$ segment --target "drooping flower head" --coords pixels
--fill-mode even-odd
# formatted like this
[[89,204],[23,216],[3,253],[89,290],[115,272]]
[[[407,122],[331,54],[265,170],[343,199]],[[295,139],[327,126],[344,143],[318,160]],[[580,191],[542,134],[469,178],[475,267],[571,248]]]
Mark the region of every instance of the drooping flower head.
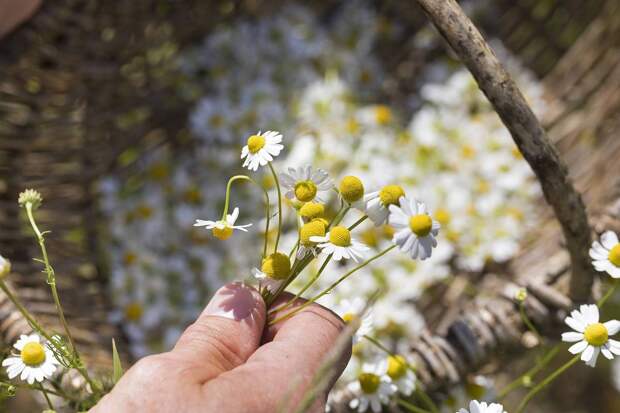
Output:
[[30,335],[22,335],[15,343],[13,347],[19,351],[19,354],[11,356],[2,361],[2,366],[7,368],[7,374],[10,379],[20,376],[20,379],[29,383],[40,382],[51,377],[60,363],[56,359],[52,351],[47,344],[41,343],[38,334],[32,334]]
[[607,231],[601,235],[600,242],[595,240],[592,245],[589,251],[590,256],[593,260],[593,265],[596,271],[608,273],[612,278],[620,278],[620,243],[617,234],[612,231]]
[[438,234],[440,227],[439,221],[433,220],[427,211],[425,204],[416,200],[402,197],[399,206],[391,204],[390,209],[389,221],[396,231],[393,238],[393,242],[398,245],[401,251],[409,254],[412,259],[419,258],[423,260],[430,257],[432,253],[432,248],[437,246],[437,242],[435,238]]
[[288,168],[288,173],[281,173],[280,178],[285,191],[285,195],[288,199],[295,200],[305,203],[314,201],[317,202],[326,202],[325,194],[333,188],[333,183],[326,172],[320,168],[313,172],[311,165],[304,167],[300,167],[296,169],[292,168]]
[[235,229],[247,232],[247,228],[253,224],[239,225],[234,225],[239,215],[239,208],[235,208],[232,214],[227,214],[226,220],[213,221],[197,219],[193,226],[197,227],[204,226],[207,230],[212,230],[213,235],[220,240],[227,240],[232,234]]
[[566,342],[577,342],[568,349],[573,354],[577,354],[581,353],[581,360],[591,367],[595,367],[598,356],[601,352],[609,360],[613,359],[613,355],[620,355],[620,342],[609,338],[609,336],[616,334],[620,329],[620,322],[616,320],[612,320],[602,323],[599,320],[599,308],[595,305],[581,305],[579,310],[573,310],[570,315],[565,319],[565,323],[576,331],[562,334],[562,340]]
[[242,167],[247,167],[249,170],[256,171],[259,166],[265,166],[277,156],[278,156],[284,147],[281,143],[282,141],[282,136],[279,132],[273,131],[268,131],[264,133],[259,132],[255,135],[251,135],[247,140],[246,145],[242,148],[241,159],[245,159]]

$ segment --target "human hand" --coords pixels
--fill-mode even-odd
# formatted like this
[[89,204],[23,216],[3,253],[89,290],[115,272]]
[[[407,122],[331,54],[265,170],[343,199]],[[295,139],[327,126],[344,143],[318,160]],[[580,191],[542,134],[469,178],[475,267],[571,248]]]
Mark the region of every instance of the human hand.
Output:
[[[288,319],[272,326],[266,326],[266,311],[264,302],[257,290],[240,283],[232,283],[218,290],[199,318],[183,333],[172,351],[143,358],[127,371],[111,392],[92,409],[92,413],[148,412],[153,413],[176,412],[261,413],[294,412],[310,389],[325,358],[335,346],[344,324],[340,318],[324,307],[314,304]],[[351,345],[347,344],[328,373],[327,384],[307,412],[323,412],[328,391],[344,369],[351,354]],[[292,297],[285,295],[280,300],[287,301]],[[300,305],[305,301],[299,300],[292,308]]]

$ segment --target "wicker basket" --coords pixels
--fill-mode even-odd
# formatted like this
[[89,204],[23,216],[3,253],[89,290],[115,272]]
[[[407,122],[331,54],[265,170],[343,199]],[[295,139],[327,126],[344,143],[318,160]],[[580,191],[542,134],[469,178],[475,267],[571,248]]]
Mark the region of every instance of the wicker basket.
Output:
[[[97,210],[97,179],[111,171],[125,174],[140,157],[159,145],[184,146],[186,116],[191,103],[173,97],[180,76],[167,58],[149,59],[149,51],[169,50],[172,57],[177,49],[201,40],[210,26],[246,15],[266,13],[279,2],[211,2],[206,6],[200,1],[173,2],[150,0],[123,2],[75,0],[46,1],[36,16],[0,43],[0,216],[0,252],[13,262],[12,285],[24,301],[46,324],[55,325],[54,308],[34,258],[39,255],[36,246],[22,218],[16,202],[18,192],[30,186],[41,190],[46,202],[40,214],[41,226],[53,231],[49,238],[49,248],[58,276],[60,293],[78,342],[93,366],[109,366],[111,337],[122,338],[121,330],[108,322],[109,301],[106,295],[106,268],[98,236],[98,227],[105,224]],[[587,202],[595,213],[613,200],[616,177],[603,169],[620,155],[620,88],[620,6],[616,0],[497,0],[478,21],[482,30],[498,38],[544,81],[552,108],[544,122],[559,148]],[[428,24],[420,10],[410,2],[376,2],[379,14],[404,26],[402,37],[385,49],[386,64],[393,79],[384,92],[391,101],[401,99],[419,86],[414,80],[424,65],[446,52],[441,43],[422,51],[407,43],[406,39]],[[558,250],[560,231],[550,219],[531,239],[511,266],[517,280],[536,274],[550,275],[548,255]],[[8,344],[30,328],[4,296],[0,294],[0,340]],[[339,6],[337,1],[320,1],[315,5],[326,17]],[[449,325],[450,314],[434,316],[436,326]]]

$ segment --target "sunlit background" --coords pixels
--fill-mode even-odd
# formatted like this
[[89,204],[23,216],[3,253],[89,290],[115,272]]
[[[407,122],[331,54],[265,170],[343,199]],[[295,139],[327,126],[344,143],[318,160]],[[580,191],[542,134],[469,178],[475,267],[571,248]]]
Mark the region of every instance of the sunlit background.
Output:
[[[508,133],[467,70],[452,55],[418,8],[398,1],[224,2],[135,1],[130,6],[68,0],[44,6],[23,26],[1,40],[0,65],[6,69],[0,82],[0,163],[0,193],[3,207],[0,252],[15,262],[16,273],[29,273],[33,246],[16,217],[16,192],[33,185],[46,197],[44,224],[51,229],[55,266],[73,277],[61,285],[87,345],[98,347],[112,334],[121,342],[128,360],[170,349],[184,329],[202,309],[213,291],[228,280],[251,279],[251,269],[259,265],[264,227],[262,193],[247,184],[236,187],[231,201],[243,211],[239,221],[254,223],[251,231],[221,242],[193,224],[196,219],[216,219],[221,215],[227,178],[241,172],[239,154],[249,134],[275,129],[283,134],[285,149],[274,165],[280,170],[308,164],[327,170],[335,180],[351,174],[361,177],[369,191],[394,182],[402,185],[409,196],[425,201],[442,227],[438,247],[430,260],[413,262],[396,253],[360,272],[321,302],[337,311],[353,299],[365,300],[382,291],[371,312],[375,337],[401,352],[423,327],[438,327],[452,316],[436,302],[451,290],[463,298],[475,296],[479,280],[490,274],[508,274],[508,264],[550,216],[541,205],[540,187]],[[556,94],[545,79],[602,11],[605,1],[590,1],[583,11],[581,2],[470,0],[460,4],[481,28],[540,119],[553,119],[558,109]],[[620,402],[620,363],[603,363],[596,373],[588,371],[569,395],[561,387],[573,383],[570,377],[540,399],[531,412],[615,412]],[[446,412],[453,412],[471,398],[492,399],[500,388],[527,368],[527,362],[509,364],[515,371],[504,369],[501,359],[471,377],[466,384],[440,394]],[[377,349],[361,341],[334,394],[356,378],[364,362],[378,358]],[[390,243],[392,228],[361,225],[360,240],[378,252]],[[332,262],[312,292],[330,285],[347,267]],[[281,241],[286,251],[296,243],[297,228],[293,214],[285,215],[286,232]],[[260,171],[255,177],[275,198],[274,181]],[[37,274],[21,276],[20,284],[32,290]],[[336,214],[335,201],[327,214]],[[32,301],[46,301],[35,294]]]

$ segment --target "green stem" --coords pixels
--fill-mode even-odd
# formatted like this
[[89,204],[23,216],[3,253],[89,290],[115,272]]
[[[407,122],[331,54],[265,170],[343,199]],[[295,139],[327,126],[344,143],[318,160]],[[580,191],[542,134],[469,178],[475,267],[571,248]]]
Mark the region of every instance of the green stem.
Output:
[[339,284],[346,279],[351,275],[360,269],[366,266],[375,260],[383,256],[396,247],[396,245],[392,245],[386,249],[369,259],[354,268],[346,273],[333,283],[327,288],[317,295],[310,299],[305,303],[294,310],[274,320],[269,322],[269,325],[272,325],[289,318],[302,311],[306,308],[325,295],[329,293]]
[[349,227],[348,228],[349,231],[351,231],[366,220],[368,217],[369,216],[365,215],[362,217]]
[[329,229],[333,227],[338,225],[346,215],[351,208],[352,207],[348,206],[346,207],[341,209],[328,226],[327,229]]
[[555,358],[561,348],[561,344],[558,344],[553,347],[545,354],[541,360],[536,362],[536,365],[503,388],[498,394],[498,400],[502,400],[507,395],[515,389],[526,385],[526,381],[527,379],[531,380],[545,367]]
[[39,389],[43,394],[50,409],[54,411],[55,411],[54,407],[50,399],[46,390],[43,386],[42,383],[38,383],[38,386],[37,386]]
[[[32,209],[32,203],[26,203],[26,210],[29,221],[38,241],[43,258],[43,262],[45,267],[45,271],[47,275],[47,283],[49,284],[57,312],[62,325],[69,342],[69,348],[71,355],[72,362],[78,371],[91,386],[93,391],[97,391],[98,389],[90,378],[87,370],[83,367],[81,359],[76,347],[75,342],[69,328],[59,297],[56,285],[56,279],[54,270],[50,263],[45,244],[45,239],[38,227],[35,220]],[[45,335],[46,339],[55,346],[55,342],[49,335]]]
[[49,260],[45,244],[45,240],[43,235],[39,230],[32,212],[32,204],[27,202],[26,209],[28,218],[37,238],[43,258],[45,269],[47,276],[47,282],[50,286],[55,306],[61,323],[69,341],[70,350],[79,361],[79,356],[77,353],[75,343],[64,314],[57,290],[55,274]]
[[604,296],[596,303],[599,308],[602,307],[613,294],[615,291],[620,281],[619,279],[614,279],[612,285],[608,290]]
[[270,169],[274,178],[276,186],[278,198],[278,231],[275,244],[274,253],[278,251],[278,246],[280,237],[282,230],[282,200],[280,184],[276,173],[271,163],[268,163]]
[[520,301],[519,304],[520,315],[522,320],[527,327],[537,338],[539,343],[542,343],[542,338],[538,331],[533,324],[527,315],[525,311],[524,301]]
[[299,297],[313,285],[320,276],[331,259],[334,254],[330,254],[330,255],[326,257],[321,266],[317,272],[294,297],[282,306],[274,309],[269,313],[273,314],[282,311],[288,308],[293,304],[294,304]]
[[566,363],[551,374],[542,381],[529,392],[521,402],[518,407],[515,413],[522,413],[527,405],[533,397],[573,365],[581,359],[579,354],[572,358]]
[[7,296],[28,322],[31,327],[36,331],[45,337],[48,342],[53,343],[51,336],[47,333],[22,304],[18,300],[13,294],[5,283],[4,280],[0,279],[0,288]]
[[399,398],[396,399],[397,404],[411,412],[416,413],[430,413],[429,411],[418,407],[403,399]]

